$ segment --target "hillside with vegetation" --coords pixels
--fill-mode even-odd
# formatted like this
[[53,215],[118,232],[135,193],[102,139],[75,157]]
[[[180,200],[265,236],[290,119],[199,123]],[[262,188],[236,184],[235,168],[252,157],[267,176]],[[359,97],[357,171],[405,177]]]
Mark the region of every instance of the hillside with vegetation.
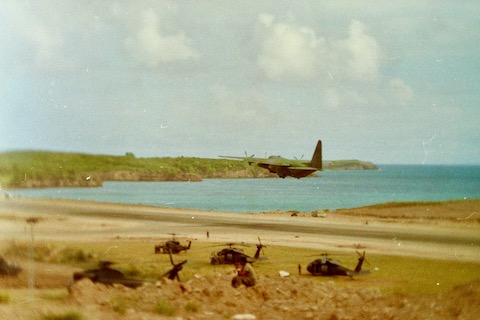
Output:
[[[103,181],[200,181],[207,178],[257,178],[276,177],[266,170],[254,165],[250,166],[246,161],[242,161],[222,159],[212,159],[188,157],[138,158],[132,153],[127,153],[123,156],[34,151],[21,151],[0,153],[0,182],[2,188],[31,188],[54,187],[97,187],[102,185]],[[324,170],[350,170],[379,169],[374,164],[357,160],[324,161]]]

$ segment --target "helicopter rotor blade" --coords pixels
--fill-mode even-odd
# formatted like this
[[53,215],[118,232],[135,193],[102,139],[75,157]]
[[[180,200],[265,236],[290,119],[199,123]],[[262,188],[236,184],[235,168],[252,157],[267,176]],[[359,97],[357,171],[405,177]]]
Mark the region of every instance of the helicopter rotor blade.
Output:
[[366,252],[364,249],[363,253],[360,253],[358,250],[356,251],[360,258],[362,258],[364,262],[366,262],[369,266],[370,264],[370,263],[365,257]]
[[174,269],[171,269],[169,270],[162,275],[161,278],[163,278],[169,276],[173,270]]
[[326,257],[339,256],[351,256],[351,254],[341,253],[329,253],[323,252],[325,253],[317,254],[309,255],[306,257],[315,257],[322,256]]
[[237,244],[235,243],[228,243],[224,244],[219,244],[208,246],[209,247],[213,247],[228,246],[230,248],[235,245]]
[[170,261],[173,266],[175,265],[173,259],[172,255],[171,250],[168,250],[169,254]]
[[355,250],[361,249],[365,249],[366,247],[365,245],[359,244],[353,244],[353,248],[357,249]]

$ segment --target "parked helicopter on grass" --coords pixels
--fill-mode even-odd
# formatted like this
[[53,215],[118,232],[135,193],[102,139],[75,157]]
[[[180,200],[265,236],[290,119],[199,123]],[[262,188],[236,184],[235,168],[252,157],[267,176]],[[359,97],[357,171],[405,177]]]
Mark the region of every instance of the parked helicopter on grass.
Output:
[[336,260],[328,257],[330,255],[326,253],[321,254],[321,258],[317,259],[310,263],[307,267],[307,271],[316,276],[350,276],[350,277],[369,274],[371,272],[368,270],[361,270],[365,260],[365,250],[362,255],[357,251],[359,255],[358,262],[354,270],[349,269],[343,266]]
[[[101,261],[98,268],[86,270],[79,272],[74,272],[73,277],[73,282],[75,282],[86,278],[94,282],[102,283],[107,285],[120,284],[132,288],[136,288],[148,282],[143,280],[138,279],[126,278],[123,272],[109,267],[114,263],[110,261]],[[174,263],[171,251],[169,255],[172,268],[163,274],[160,278],[167,278],[171,280],[180,280],[178,273],[183,269],[183,265],[188,262],[185,260],[179,263]]]
[[[224,244],[229,248],[225,248],[217,252],[212,253],[210,260],[211,265],[226,264],[233,264],[242,260],[242,258],[246,258],[248,262],[251,262],[268,260],[268,257],[260,257],[261,253],[266,246],[262,244],[260,238],[258,238],[259,242],[260,243],[256,244],[257,249],[253,257],[250,256],[244,253],[244,250],[240,248],[232,247],[236,244],[232,243]],[[248,246],[242,243],[241,246]]]
[[175,239],[175,235],[176,234],[172,233],[172,239],[165,242],[159,245],[155,245],[155,254],[169,254],[167,253],[177,254],[181,252],[182,251],[186,251],[190,249],[192,240],[188,240],[188,244],[186,245],[181,245],[179,241]]
[[107,285],[120,284],[132,288],[136,288],[142,285],[144,282],[143,280],[126,278],[124,274],[120,271],[109,267],[114,263],[110,261],[100,261],[98,268],[94,269],[85,270],[80,272],[75,272],[73,275],[73,281],[75,282],[85,278],[89,279],[93,282],[103,283]]

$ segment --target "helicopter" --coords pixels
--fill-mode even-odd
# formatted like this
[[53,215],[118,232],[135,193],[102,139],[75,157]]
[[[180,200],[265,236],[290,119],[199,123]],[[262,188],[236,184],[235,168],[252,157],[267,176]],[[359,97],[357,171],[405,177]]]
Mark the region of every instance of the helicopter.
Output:
[[182,251],[186,251],[190,249],[191,245],[191,241],[189,240],[187,245],[181,245],[179,241],[175,239],[175,233],[172,233],[172,239],[154,247],[155,249],[155,254],[159,254],[161,253],[165,254],[169,253],[176,254],[180,253]]
[[[260,238],[258,238],[260,243],[256,244],[257,249],[255,253],[254,257],[250,257],[250,256],[244,253],[243,249],[239,248],[231,247],[235,245],[234,243],[229,243],[225,244],[229,248],[225,248],[217,252],[212,253],[210,260],[211,265],[226,264],[233,264],[242,260],[242,258],[247,258],[247,262],[251,262],[268,260],[268,257],[260,257],[260,254],[266,246],[262,244]],[[246,246],[243,242],[241,245]]]
[[[74,272],[73,277],[73,283],[82,279],[87,278],[94,282],[102,283],[107,285],[120,284],[132,288],[136,288],[148,282],[138,279],[126,278],[122,272],[116,269],[109,267],[114,263],[110,261],[99,261],[99,268],[86,270],[79,272]],[[161,277],[180,281],[178,274],[183,268],[183,265],[188,261],[186,260],[179,263],[175,264],[172,257],[172,253],[169,253],[171,263],[173,268],[164,273]]]
[[97,282],[102,283],[107,285],[120,284],[132,288],[136,288],[143,285],[144,281],[137,279],[132,279],[126,278],[124,274],[120,271],[109,267],[114,263],[110,261],[99,261],[99,268],[86,270],[79,272],[74,272],[73,277],[73,282],[75,282],[85,278],[89,279],[93,282]]
[[183,269],[183,265],[188,262],[185,260],[179,263],[175,264],[173,260],[172,254],[170,251],[169,255],[171,264],[172,264],[173,268],[166,272],[162,275],[162,278],[168,278],[169,280],[173,280],[177,279],[180,283],[180,279],[178,273]]
[[330,255],[326,253],[321,254],[321,258],[317,259],[310,263],[307,267],[307,271],[311,273],[314,276],[350,276],[350,277],[369,274],[371,272],[368,270],[361,270],[364,261],[368,262],[365,258],[365,250],[362,255],[357,251],[358,256],[359,254],[358,262],[354,270],[349,269],[343,266],[336,260],[328,257]]

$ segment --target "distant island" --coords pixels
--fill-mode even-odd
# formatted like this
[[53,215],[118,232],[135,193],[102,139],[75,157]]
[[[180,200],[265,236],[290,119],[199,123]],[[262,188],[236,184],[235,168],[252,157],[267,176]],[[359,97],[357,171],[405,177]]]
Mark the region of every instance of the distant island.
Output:
[[[74,153],[34,151],[21,151],[0,153],[0,182],[2,188],[36,188],[59,187],[101,187],[104,181],[200,181],[204,179],[221,178],[225,179],[236,178],[269,178],[277,176],[255,165],[251,166],[245,161],[188,157],[138,158],[132,153],[127,153],[123,156],[97,155]],[[358,160],[334,160],[323,162],[324,170],[379,170],[375,164]]]

